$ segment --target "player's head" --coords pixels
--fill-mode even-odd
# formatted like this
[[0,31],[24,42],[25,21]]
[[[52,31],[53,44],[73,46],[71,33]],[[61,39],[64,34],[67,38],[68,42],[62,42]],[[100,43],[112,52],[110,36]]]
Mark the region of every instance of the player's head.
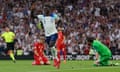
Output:
[[45,37],[41,36],[40,37],[40,43],[44,43],[45,41]]
[[42,9],[39,9],[37,14],[40,15],[38,14],[43,14],[43,13]]
[[96,39],[93,37],[87,37],[86,41],[87,39],[87,43],[91,43],[89,44],[94,43],[92,42]]
[[9,27],[5,27],[5,31],[8,32],[10,31]]
[[44,10],[44,14],[45,16],[49,16],[51,13],[51,9],[49,7],[45,7]]
[[56,28],[59,30],[57,31],[61,31],[65,30],[61,27]]

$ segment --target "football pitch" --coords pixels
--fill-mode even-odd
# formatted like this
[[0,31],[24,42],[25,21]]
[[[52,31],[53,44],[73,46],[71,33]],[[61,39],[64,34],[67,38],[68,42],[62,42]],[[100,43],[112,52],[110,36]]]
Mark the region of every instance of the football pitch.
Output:
[[[17,60],[16,64],[15,62],[14,64],[11,60],[0,60],[0,72],[120,72],[120,66],[113,66],[105,67],[107,66],[101,67],[97,67],[93,66],[93,61],[80,61],[82,60],[76,61],[67,61],[65,65],[62,61],[60,69],[56,69],[55,66],[54,68],[52,64],[50,65],[43,66],[43,65],[34,66],[30,63],[32,63],[32,60]],[[111,62],[116,63],[120,63],[120,60],[115,61],[115,60]]]

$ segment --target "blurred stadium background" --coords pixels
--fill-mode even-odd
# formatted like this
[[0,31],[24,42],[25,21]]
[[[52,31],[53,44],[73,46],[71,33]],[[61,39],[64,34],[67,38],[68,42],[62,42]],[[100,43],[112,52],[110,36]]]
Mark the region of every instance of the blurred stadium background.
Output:
[[[85,42],[87,36],[93,36],[100,40],[109,47],[112,52],[113,56],[114,55],[113,59],[120,59],[120,13],[120,0],[0,0],[0,33],[4,32],[3,31],[3,27],[6,25],[10,27],[12,31],[14,31],[16,35],[15,54],[18,60],[19,59],[32,59],[33,51],[33,44],[39,37],[39,36],[43,34],[43,31],[38,29],[36,22],[36,17],[35,17],[42,9],[44,5],[50,5],[60,17],[60,21],[58,22],[57,26],[61,26],[64,27],[64,30],[66,38],[67,51],[68,59],[76,59],[77,56],[77,59],[89,59],[89,55],[90,47],[87,46]],[[1,52],[0,59],[9,59],[8,56],[4,56],[2,52],[5,51],[6,47],[6,45],[2,40],[0,37],[0,50]],[[46,48],[45,52],[47,55],[51,55],[50,50]]]

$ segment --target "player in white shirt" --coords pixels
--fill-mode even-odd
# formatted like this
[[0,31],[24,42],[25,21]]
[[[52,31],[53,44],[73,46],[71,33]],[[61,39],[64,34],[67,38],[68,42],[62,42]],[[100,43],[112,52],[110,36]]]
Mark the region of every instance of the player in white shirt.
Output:
[[37,16],[39,20],[40,21],[41,21],[43,25],[42,25],[44,29],[46,38],[46,41],[48,45],[51,49],[51,51],[54,61],[54,66],[58,68],[59,68],[60,62],[60,61],[57,56],[57,49],[55,48],[55,44],[58,36],[57,33],[57,31],[55,23],[58,18],[59,17],[55,14],[50,12],[51,11],[47,8],[48,9],[44,10],[44,14],[43,15],[41,14],[42,15],[37,15]]

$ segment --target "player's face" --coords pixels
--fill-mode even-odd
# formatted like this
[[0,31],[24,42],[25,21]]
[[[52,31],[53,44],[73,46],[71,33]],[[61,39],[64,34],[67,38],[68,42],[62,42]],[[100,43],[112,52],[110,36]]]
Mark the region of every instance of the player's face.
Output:
[[40,42],[43,43],[46,41],[44,39],[40,39]]
[[62,31],[63,29],[59,27],[58,26],[58,31]]
[[6,26],[5,31],[7,31],[8,33],[9,29],[8,26],[7,28]]

